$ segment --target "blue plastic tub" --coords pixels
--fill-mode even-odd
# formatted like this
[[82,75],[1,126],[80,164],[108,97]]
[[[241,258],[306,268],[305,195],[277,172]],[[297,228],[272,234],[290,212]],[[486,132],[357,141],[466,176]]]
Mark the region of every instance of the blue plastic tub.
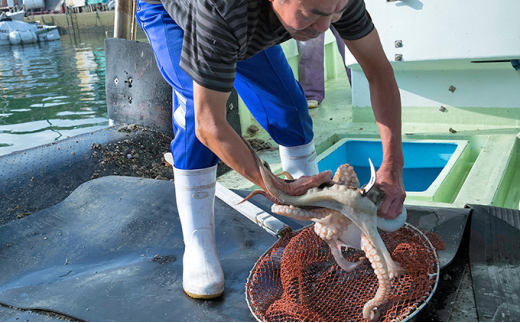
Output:
[[[422,192],[427,190],[437,178],[452,156],[458,147],[457,143],[413,142],[403,142],[403,151],[405,159],[405,164],[403,174],[404,185],[407,192]],[[319,156],[318,165],[320,171],[327,170],[331,170],[335,171],[341,164],[348,163],[353,166],[356,173],[360,181],[361,185],[368,183],[370,176],[370,171],[368,159],[370,158],[377,170],[381,164],[382,160],[382,146],[380,141],[356,140],[342,140],[321,155]]]

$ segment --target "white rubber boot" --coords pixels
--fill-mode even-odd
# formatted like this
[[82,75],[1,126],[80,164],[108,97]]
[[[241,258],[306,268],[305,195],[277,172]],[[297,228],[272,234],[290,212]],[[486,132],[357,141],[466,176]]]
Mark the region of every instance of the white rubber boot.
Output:
[[177,206],[182,228],[185,249],[183,259],[183,289],[190,297],[208,299],[220,296],[224,290],[224,276],[217,250],[215,239],[214,205],[217,165],[209,168],[193,170],[182,170],[174,168],[174,178]]
[[283,170],[286,171],[296,179],[302,176],[310,176],[318,174],[317,157],[314,142],[313,140],[309,143],[304,145],[292,147],[279,146],[280,157]]

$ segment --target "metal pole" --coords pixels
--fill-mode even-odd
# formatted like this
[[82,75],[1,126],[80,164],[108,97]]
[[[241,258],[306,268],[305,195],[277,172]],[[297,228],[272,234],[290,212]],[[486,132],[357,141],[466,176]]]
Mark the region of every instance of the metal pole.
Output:
[[135,16],[136,4],[136,0],[116,0],[115,14],[114,27],[114,38],[122,38],[124,39],[135,40],[136,28]]
[[132,3],[132,16],[131,33],[131,37],[130,39],[135,41],[136,39],[136,29],[137,25],[136,20],[136,12],[137,6],[136,4],[137,0],[133,0]]
[[216,196],[227,204],[258,225],[270,234],[279,238],[290,231],[290,227],[286,224],[270,214],[264,211],[249,201],[242,202],[243,198],[218,182],[216,184]]

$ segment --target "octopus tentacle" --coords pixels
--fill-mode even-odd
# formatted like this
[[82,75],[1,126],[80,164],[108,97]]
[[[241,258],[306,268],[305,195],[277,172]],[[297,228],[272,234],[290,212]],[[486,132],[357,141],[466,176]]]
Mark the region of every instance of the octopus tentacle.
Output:
[[[331,209],[324,208],[307,210],[292,206],[276,205],[275,203],[271,208],[274,213],[292,218],[298,220],[311,220],[315,222],[314,230],[316,234],[326,241],[329,246],[333,256],[339,266],[346,271],[353,270],[362,263],[365,259],[363,258],[356,262],[349,262],[343,257],[341,247],[350,247],[360,249],[360,242],[361,232],[348,218],[344,217],[341,213]],[[358,229],[359,233],[357,240],[352,231]]]
[[[282,202],[284,200],[279,199],[277,194],[273,194],[276,192],[282,192],[273,185],[273,180],[278,177],[272,173],[268,163],[258,157],[256,153],[249,143],[241,136],[242,141],[243,141],[250,151],[253,158],[260,172],[263,181],[266,186],[267,191],[262,194],[274,203],[279,204],[287,204]],[[291,175],[287,172],[282,172],[281,175],[285,175],[285,173],[291,178],[287,178],[286,182],[293,182],[294,180]],[[259,192],[252,192],[251,194],[239,203],[239,204],[249,199],[255,195]],[[326,181],[320,185],[329,185]],[[290,196],[288,195],[284,193],[284,195]]]
[[366,258],[362,257],[356,262],[350,262],[345,259],[342,253],[342,247],[360,249],[361,232],[357,226],[353,225],[352,221],[337,211],[330,209],[326,209],[331,212],[330,215],[322,219],[315,221],[314,229],[315,233],[327,243],[336,262],[342,269],[348,272],[356,268],[363,263]]
[[381,259],[376,250],[376,246],[374,245],[363,235],[361,242],[363,249],[373,268],[378,280],[379,286],[375,296],[364,305],[363,312],[363,316],[373,321],[378,320],[380,316],[380,312],[377,309],[377,307],[387,302],[391,287],[390,279],[384,263],[381,262]]
[[[293,206],[283,206],[274,204],[272,207],[272,211],[277,214],[290,217],[299,220],[311,220],[315,222],[314,230],[316,234],[326,241],[338,265],[343,269],[347,271],[353,270],[363,262],[364,258],[356,262],[349,262],[343,256],[341,247],[360,249],[361,231],[353,224],[351,220],[335,210],[325,208],[303,211],[305,212],[298,211],[300,208]],[[338,168],[332,180],[338,183],[337,189],[342,190],[346,190],[349,185],[355,188],[359,188],[359,181],[356,174],[353,170],[352,166],[345,164]],[[304,215],[302,217],[297,215]]]
[[262,190],[254,190],[246,197],[240,202],[237,204],[240,204],[250,199],[254,196],[259,194],[264,196],[274,203],[280,203],[280,201],[270,194],[269,194]]
[[281,172],[283,173],[278,174],[274,175],[278,177],[282,176],[285,176],[286,180],[294,180],[293,176],[289,173],[286,171]]
[[348,226],[353,222],[346,218],[340,213],[334,210],[328,209],[324,209],[328,212],[327,216],[320,219],[312,220],[316,222],[314,228],[315,233],[319,236],[324,240],[338,239],[343,231],[347,229]]
[[[389,277],[389,279],[392,279],[397,277],[401,277],[406,274],[406,270],[397,262],[392,259],[390,254],[386,248],[385,248],[380,251],[383,256],[387,265],[387,269]],[[377,245],[384,245],[384,242],[382,240],[381,236],[378,234],[376,238],[377,240]]]
[[333,178],[333,181],[341,183],[347,186],[352,186],[356,188],[360,188],[360,183],[356,173],[354,171],[353,167],[347,163],[340,166],[338,168]]
[[297,220],[306,221],[315,221],[325,217],[329,214],[326,208],[312,208],[308,209],[297,207],[290,205],[285,205],[273,204],[271,208],[272,212],[281,215],[289,217]]
[[348,272],[355,269],[365,261],[366,259],[365,257],[361,257],[357,262],[350,262],[345,259],[342,253],[342,249],[343,244],[338,241],[340,240],[331,240],[326,242],[329,246],[334,258],[335,259],[337,264],[344,270]]

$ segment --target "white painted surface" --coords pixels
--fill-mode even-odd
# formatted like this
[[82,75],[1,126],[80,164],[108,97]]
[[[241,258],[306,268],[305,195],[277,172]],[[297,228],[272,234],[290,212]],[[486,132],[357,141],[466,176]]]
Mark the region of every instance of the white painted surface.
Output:
[[[520,108],[520,78],[509,62],[475,64],[465,60],[458,61],[434,61],[424,62],[421,67],[417,62],[406,63],[408,62],[393,63],[395,75],[400,90],[402,106],[407,107],[481,107]],[[362,107],[371,106],[367,80],[359,66],[352,66],[352,103],[354,107]],[[449,90],[451,85],[455,88],[453,92]]]
[[19,21],[23,22],[24,20],[25,11],[21,10],[23,11],[11,12],[6,12],[7,17],[8,17],[15,21]]
[[[402,54],[405,61],[414,61],[456,59],[509,59],[515,57],[520,57],[520,20],[517,15],[520,10],[520,1],[502,0],[489,1],[477,0],[407,0],[401,1],[365,0],[366,5],[381,38],[383,47],[389,58],[393,62],[395,54]],[[395,48],[395,40],[401,40],[404,45],[400,48]],[[352,59],[346,63],[352,63]]]
[[[426,106],[491,107],[520,108],[520,80],[508,60],[520,58],[520,19],[516,16],[520,9],[520,2],[507,0],[485,1],[457,0],[406,0],[402,1],[366,0],[366,4],[376,26],[387,57],[394,67],[397,82],[400,89],[403,106]],[[352,69],[353,87],[353,106],[358,107],[370,106],[368,83],[360,67],[351,54],[347,52],[346,63]],[[474,63],[474,61],[491,61],[493,60],[507,60],[499,63]],[[397,54],[402,55],[402,61],[394,61]],[[395,41],[402,40],[402,47],[396,47]],[[450,86],[454,86],[457,90],[449,91]]]

